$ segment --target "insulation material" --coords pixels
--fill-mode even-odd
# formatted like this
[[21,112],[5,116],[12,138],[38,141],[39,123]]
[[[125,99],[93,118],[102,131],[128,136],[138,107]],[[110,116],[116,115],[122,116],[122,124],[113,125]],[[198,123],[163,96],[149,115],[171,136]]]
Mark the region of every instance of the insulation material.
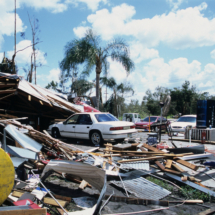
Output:
[[8,125],[5,127],[5,131],[9,134],[10,134],[11,137],[20,144],[23,148],[28,149],[35,152],[39,152],[41,151],[42,145],[26,135],[17,130],[18,129],[14,126],[12,125]]
[[105,171],[102,170],[94,166],[87,164],[79,162],[62,160],[51,160],[48,164],[44,169],[41,177],[43,177],[47,171],[51,170],[55,170],[54,171],[66,173],[71,174],[75,176],[80,177],[94,187],[100,191],[100,196],[98,200],[96,205],[95,210],[89,209],[93,211],[92,213],[88,212],[88,214],[97,214],[101,205],[102,201],[102,199],[106,191],[107,184],[106,183],[106,176]]

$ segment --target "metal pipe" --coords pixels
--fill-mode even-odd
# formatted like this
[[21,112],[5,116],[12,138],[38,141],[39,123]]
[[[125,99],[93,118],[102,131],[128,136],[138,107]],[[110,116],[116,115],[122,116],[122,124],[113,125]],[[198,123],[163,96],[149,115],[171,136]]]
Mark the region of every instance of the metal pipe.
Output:
[[119,172],[119,177],[122,183],[124,189],[126,193],[126,194],[128,198],[129,196],[126,189],[122,179],[120,175],[120,174]]
[[66,214],[69,215],[66,210],[65,210],[57,200],[45,186],[38,177],[37,177],[33,171],[38,171],[38,169],[32,169],[31,171],[36,178],[39,182],[40,184],[41,182],[41,184],[46,190],[49,194],[55,201]]

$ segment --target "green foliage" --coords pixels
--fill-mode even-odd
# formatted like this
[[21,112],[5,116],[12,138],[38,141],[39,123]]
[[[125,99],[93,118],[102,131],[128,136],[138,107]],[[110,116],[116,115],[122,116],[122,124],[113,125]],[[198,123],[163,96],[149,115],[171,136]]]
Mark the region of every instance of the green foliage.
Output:
[[61,61],[60,66],[63,72],[67,71],[67,74],[71,74],[72,68],[76,67],[81,64],[84,64],[84,68],[82,72],[83,74],[88,75],[91,73],[94,68],[96,68],[96,89],[97,105],[99,108],[99,87],[100,75],[102,71],[107,74],[109,66],[108,58],[110,58],[114,61],[116,61],[122,64],[128,74],[134,68],[134,64],[129,55],[129,48],[127,44],[121,39],[115,39],[107,44],[106,46],[102,46],[100,36],[95,35],[93,31],[90,28],[82,39],[74,40],[68,43],[65,48],[65,58]]
[[48,89],[52,89],[56,91],[58,86],[58,83],[53,81],[49,82],[51,83],[47,83],[49,84],[44,88]]
[[210,201],[211,199],[210,195],[202,192],[198,190],[188,186],[183,186],[181,190],[179,190],[179,194],[186,199],[197,199],[202,200],[206,202]]
[[196,110],[192,110],[191,107],[192,106],[191,104],[196,101],[197,96],[196,87],[194,86],[190,86],[190,82],[189,81],[185,81],[181,88],[174,88],[174,90],[171,90],[171,94],[172,102],[175,103],[175,110],[183,115],[188,114],[195,114],[196,112]]
[[71,92],[72,92],[77,94],[77,96],[81,96],[85,95],[88,91],[94,87],[94,83],[92,82],[90,82],[83,78],[81,78],[76,80],[75,80],[71,86]]
[[[211,196],[208,194],[202,192],[198,190],[186,185],[181,187],[183,189],[179,189],[177,192],[178,195],[184,199],[188,200],[189,199],[197,199],[205,201],[205,202],[210,201],[211,201]],[[145,178],[146,179],[168,190],[172,192],[176,193],[173,186],[169,184],[165,181],[149,176]]]
[[158,86],[153,93],[149,90],[146,91],[146,95],[143,98],[142,105],[145,105],[148,111],[151,115],[160,115],[161,111],[161,109],[159,105],[159,102],[163,100],[166,95],[170,94],[170,90],[164,87],[162,87]]
[[[12,61],[5,57],[4,57],[1,63],[0,64],[0,72],[8,73],[13,74],[14,74],[13,64]],[[17,74],[18,70],[16,64],[15,67],[15,74]]]
[[124,112],[124,106],[125,106],[124,102],[125,102],[124,96],[128,97],[130,95],[131,97],[134,93],[132,86],[127,82],[123,83],[120,83],[118,86],[114,78],[110,78],[102,77],[101,80],[102,84],[112,90],[113,92],[109,99],[104,105],[104,111],[109,112],[118,117],[120,117],[121,113]]
[[171,185],[165,181],[155,178],[151,176],[147,176],[149,177],[146,177],[146,179],[164,188],[170,191],[170,192],[174,192],[172,191],[174,190],[172,185]]

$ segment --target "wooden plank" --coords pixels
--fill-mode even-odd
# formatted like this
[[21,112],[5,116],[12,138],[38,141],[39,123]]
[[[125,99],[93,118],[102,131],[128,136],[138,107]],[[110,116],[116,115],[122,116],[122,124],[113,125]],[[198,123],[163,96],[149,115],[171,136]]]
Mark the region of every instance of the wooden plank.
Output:
[[72,198],[70,197],[60,195],[54,194],[53,195],[54,197],[58,199],[66,201],[71,202]]
[[14,89],[10,90],[0,90],[0,94],[14,93],[16,90],[17,89]]
[[166,153],[152,146],[147,145],[149,144],[144,143],[143,146],[144,147],[151,151],[155,152],[164,153]]
[[137,161],[149,160],[153,160],[161,158],[164,158],[164,156],[154,156],[152,157],[142,158],[136,159],[124,160],[116,161],[119,163],[123,163]]
[[[44,203],[56,206],[59,206],[54,199],[47,197],[44,198]],[[68,201],[61,200],[57,199],[57,200],[63,208],[64,207],[67,205]]]
[[165,165],[162,165],[159,161],[155,161],[155,162],[161,170],[167,172],[178,175],[182,175],[181,174],[180,172],[169,169],[167,169],[163,166]]
[[48,136],[51,137],[51,135],[45,130],[42,131]]
[[213,207],[211,208],[206,210],[199,213],[197,214],[200,215],[207,215],[215,213],[215,207]]
[[47,213],[47,209],[45,208],[41,208],[39,209],[26,209],[16,210],[0,211],[0,215],[46,215]]
[[25,193],[22,191],[13,191],[12,196],[19,197],[20,197]]
[[174,163],[172,163],[172,166],[177,170],[180,172],[182,172],[182,173],[186,171],[181,168],[181,167]]
[[163,166],[159,161],[155,161],[155,162],[159,168],[163,171],[165,170],[164,164]]
[[178,159],[174,160],[178,163],[179,163],[191,169],[196,171],[198,168],[199,167],[195,165],[188,162],[184,160]]
[[203,200],[180,200],[176,201],[169,201],[169,203],[178,203],[191,204],[203,204],[204,203]]
[[16,92],[11,94],[10,94],[1,98],[0,99],[1,100],[2,100],[8,97],[13,96],[14,96]]
[[168,159],[166,163],[165,168],[171,168],[172,162],[173,161]]
[[82,180],[81,185],[80,183],[79,188],[83,190],[88,184],[89,183],[84,180]]

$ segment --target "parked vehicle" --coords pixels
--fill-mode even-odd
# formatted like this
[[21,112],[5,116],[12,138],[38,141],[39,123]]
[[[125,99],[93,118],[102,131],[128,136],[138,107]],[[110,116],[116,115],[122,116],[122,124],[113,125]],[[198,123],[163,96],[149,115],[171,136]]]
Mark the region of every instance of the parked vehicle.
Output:
[[78,113],[71,116],[63,122],[57,123],[50,125],[47,131],[55,138],[62,136],[63,137],[83,139],[89,139],[95,145],[100,145],[105,140],[115,140],[118,142],[122,142],[126,138],[130,137],[131,138],[133,134],[137,132],[135,128],[135,124],[131,122],[126,122],[120,121],[110,113],[92,112],[94,113]]
[[135,123],[137,122],[140,122],[140,118],[141,120],[139,113],[124,113],[123,115],[123,119],[121,120]]
[[[160,116],[150,116],[150,123],[149,121],[149,117],[147,117],[142,120],[140,121],[142,122],[137,122],[135,123],[136,129],[144,129],[145,131],[149,131],[149,124],[150,126],[154,123],[159,123],[160,121]],[[168,126],[170,123],[165,117],[162,117],[162,122],[167,122]],[[161,129],[166,129],[166,126],[164,125],[162,125]],[[153,129],[153,130],[158,131],[158,128],[156,127],[154,128]]]
[[184,115],[180,117],[177,121],[170,124],[170,127],[172,131],[179,132],[184,132],[187,126],[190,125],[194,128],[196,127],[196,115]]

